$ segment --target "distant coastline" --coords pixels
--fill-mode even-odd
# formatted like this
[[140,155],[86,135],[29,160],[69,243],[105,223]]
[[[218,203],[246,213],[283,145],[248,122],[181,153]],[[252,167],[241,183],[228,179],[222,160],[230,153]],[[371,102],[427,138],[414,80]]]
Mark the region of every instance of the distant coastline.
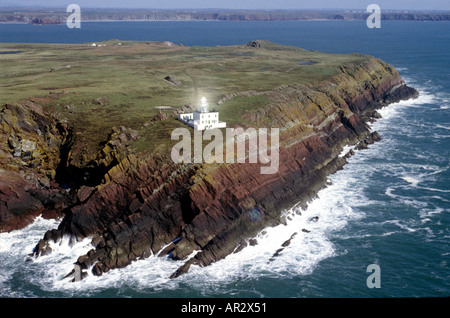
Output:
[[[176,9],[171,10],[131,9],[82,9],[82,21],[86,22],[117,21],[256,21],[323,20],[365,20],[370,15],[364,10],[254,10],[208,9],[197,10],[193,9],[180,10]],[[66,12],[65,8],[43,9],[45,8],[0,8],[0,23],[54,24],[60,24],[65,23],[67,18],[71,14]],[[450,21],[450,11],[422,11],[400,10],[384,10],[382,13],[382,20],[433,21]]]

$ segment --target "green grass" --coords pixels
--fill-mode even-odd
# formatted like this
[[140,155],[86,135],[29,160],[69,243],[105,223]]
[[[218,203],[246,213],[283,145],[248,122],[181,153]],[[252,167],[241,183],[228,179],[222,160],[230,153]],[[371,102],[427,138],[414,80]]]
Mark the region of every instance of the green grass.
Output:
[[[360,63],[368,56],[355,54],[344,55],[320,53],[266,42],[263,48],[251,48],[246,46],[188,47],[179,46],[169,47],[157,42],[125,42],[119,47],[118,40],[104,41],[105,47],[90,47],[85,44],[0,44],[0,51],[23,51],[23,54],[0,54],[0,103],[4,104],[29,98],[54,96],[53,92],[64,92],[44,106],[60,113],[71,122],[77,135],[82,135],[88,147],[95,148],[113,126],[125,126],[138,130],[142,138],[134,144],[137,151],[159,151],[171,146],[170,131],[184,125],[173,118],[166,121],[144,126],[159,111],[156,106],[170,106],[174,108],[169,113],[186,104],[196,104],[196,98],[207,97],[211,107],[220,111],[220,120],[227,122],[227,126],[253,124],[243,121],[242,114],[273,103],[267,95],[234,98],[221,105],[215,104],[227,94],[251,90],[260,91],[269,91],[283,84],[313,84],[329,78],[337,73],[341,64]],[[174,86],[163,79],[169,75],[174,75],[181,81],[181,85]],[[99,97],[110,101],[101,105],[94,101]],[[315,65],[300,65],[300,61],[316,61]]]
[[244,97],[236,97],[226,102],[222,105],[215,108],[219,111],[219,120],[226,122],[228,127],[243,125],[253,126],[251,125],[255,124],[244,120],[242,117],[245,113],[265,106],[270,104],[271,102],[270,98],[266,95],[256,95],[258,96]]

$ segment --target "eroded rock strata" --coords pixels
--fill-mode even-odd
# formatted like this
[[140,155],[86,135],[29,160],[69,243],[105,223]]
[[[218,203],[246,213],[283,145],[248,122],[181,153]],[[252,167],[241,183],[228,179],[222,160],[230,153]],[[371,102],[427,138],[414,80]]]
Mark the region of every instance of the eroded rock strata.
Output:
[[[280,162],[277,174],[260,174],[260,165],[247,163],[223,164],[174,164],[169,156],[127,152],[126,142],[138,136],[125,128],[113,131],[104,147],[91,162],[84,181],[79,179],[75,194],[63,211],[64,217],[58,228],[47,232],[34,249],[35,257],[50,252],[49,242],[58,241],[65,235],[74,240],[92,237],[93,248],[86,254],[78,257],[75,264],[84,271],[89,270],[95,275],[101,275],[112,269],[126,266],[135,260],[155,254],[181,261],[179,269],[170,277],[174,278],[187,272],[192,265],[206,266],[252,243],[251,239],[263,228],[283,223],[282,211],[297,203],[304,205],[324,186],[328,175],[341,168],[346,162],[346,156],[339,156],[344,145],[357,144],[362,148],[379,139],[379,134],[370,131],[367,122],[376,115],[376,109],[393,102],[417,96],[417,91],[407,86],[393,67],[375,58],[356,66],[342,66],[339,74],[327,81],[308,86],[292,83],[281,86],[267,93],[274,102],[264,107],[245,113],[245,119],[254,123],[256,127],[267,127],[269,117],[271,127],[280,127]],[[25,205],[35,215],[46,209],[39,197],[26,190],[30,198]],[[62,150],[67,128],[60,128],[53,135],[58,136],[56,145]],[[0,194],[8,196],[8,189],[2,185]],[[14,199],[9,199],[6,205],[14,204]],[[44,123],[44,127],[55,127],[50,123]],[[23,188],[21,178],[16,186]]]
[[66,156],[63,151],[71,144],[71,130],[67,123],[56,116],[45,113],[41,105],[46,103],[46,99],[37,99],[2,106],[0,110],[0,232],[9,231],[21,228],[33,221],[35,217],[41,214],[49,218],[57,216],[66,208],[71,200],[65,190],[54,184],[60,167],[65,165]]

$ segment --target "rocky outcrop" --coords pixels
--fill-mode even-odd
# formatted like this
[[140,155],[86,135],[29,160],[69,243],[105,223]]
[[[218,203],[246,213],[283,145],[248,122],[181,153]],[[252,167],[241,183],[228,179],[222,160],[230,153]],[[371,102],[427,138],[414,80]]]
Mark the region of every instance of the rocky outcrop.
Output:
[[233,93],[227,94],[217,102],[218,105],[222,105],[223,103],[236,97],[247,97],[263,95],[271,93],[269,92],[260,92],[252,90],[252,91],[237,92]]
[[[66,208],[78,202],[83,202],[87,200],[93,191],[92,185],[98,185],[108,171],[120,164],[130,153],[129,144],[139,138],[137,131],[125,127],[113,128],[95,156],[89,163],[81,168],[70,163],[74,141],[71,127],[65,119],[59,118],[59,114],[51,114],[44,111],[42,106],[49,102],[51,98],[36,98],[21,102],[3,105],[0,110],[0,232],[19,229],[29,224],[38,215],[49,218],[62,216]],[[107,102],[104,98],[95,100],[99,102]]]
[[266,175],[260,173],[260,164],[241,163],[237,164],[176,164],[162,154],[150,156],[121,151],[111,146],[111,137],[93,162],[98,177],[89,176],[78,189],[76,202],[64,211],[65,215],[58,228],[47,232],[33,252],[37,256],[50,251],[48,242],[60,240],[65,234],[74,240],[92,237],[93,249],[76,260],[77,271],[91,270],[94,275],[101,275],[112,269],[126,266],[135,260],[153,255],[165,256],[183,263],[171,277],[175,278],[188,271],[191,265],[206,266],[246,246],[251,238],[265,227],[279,224],[282,220],[282,211],[296,203],[306,205],[325,184],[327,176],[339,169],[346,163],[346,157],[339,156],[344,145],[359,143],[362,148],[379,139],[378,134],[370,131],[366,123],[374,114],[375,109],[392,102],[416,96],[418,92],[407,86],[393,67],[377,59],[371,59],[359,65],[342,66],[340,73],[330,80],[311,86],[293,84],[284,85],[268,93],[273,103],[245,114],[257,127],[267,125],[263,118],[270,118],[272,127],[280,127],[280,165],[277,173]]
[[3,105],[0,110],[0,232],[9,231],[26,226],[38,215],[43,214],[44,217],[55,217],[68,205],[69,195],[56,184],[57,172],[61,162],[61,151],[70,140],[70,128],[65,121],[44,112],[40,104],[45,103],[45,100],[28,100],[23,102]]
[[175,76],[173,75],[169,75],[165,77],[164,80],[175,86],[177,86],[181,85],[181,81]]

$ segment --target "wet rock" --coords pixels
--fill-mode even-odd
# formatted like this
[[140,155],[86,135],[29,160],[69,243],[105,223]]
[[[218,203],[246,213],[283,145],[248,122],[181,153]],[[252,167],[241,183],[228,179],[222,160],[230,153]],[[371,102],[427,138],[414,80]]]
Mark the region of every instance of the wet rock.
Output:
[[353,149],[350,149],[344,156],[345,159],[347,159],[354,155],[355,153]]
[[297,234],[296,232],[292,234],[291,237],[282,244],[282,247],[286,247],[290,245],[291,241]]
[[289,239],[284,242],[283,241],[282,247],[277,250],[272,256],[269,260],[269,262],[273,261],[277,257],[279,256],[284,249],[290,245],[291,241],[297,234],[297,232],[294,232]]
[[244,248],[248,246],[248,243],[243,239],[238,245],[238,246],[234,251],[233,253],[238,253],[244,249]]
[[367,149],[368,147],[368,145],[372,144],[381,140],[381,137],[378,132],[375,131],[373,132],[361,141],[355,146],[355,149],[358,150]]
[[249,240],[249,245],[252,246],[256,246],[258,243],[259,242],[255,239],[253,238]]
[[371,117],[375,119],[379,119],[382,118],[381,114],[377,111],[373,111],[371,115]]
[[99,235],[94,235],[94,237],[92,239],[91,244],[95,247],[104,247],[105,245],[105,241],[103,237]]
[[46,255],[51,253],[52,251],[52,250],[49,244],[46,240],[41,239],[34,249],[33,252],[33,256],[37,257]]
[[77,264],[74,267],[74,269],[66,275],[65,274],[64,278],[68,278],[73,277],[71,281],[72,282],[78,282],[85,278],[88,275],[87,272],[83,271],[81,266]]
[[269,261],[273,261],[275,258],[279,256],[284,249],[285,248],[279,248],[272,256],[269,260]]

